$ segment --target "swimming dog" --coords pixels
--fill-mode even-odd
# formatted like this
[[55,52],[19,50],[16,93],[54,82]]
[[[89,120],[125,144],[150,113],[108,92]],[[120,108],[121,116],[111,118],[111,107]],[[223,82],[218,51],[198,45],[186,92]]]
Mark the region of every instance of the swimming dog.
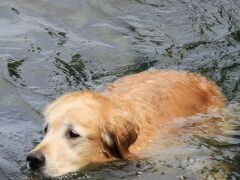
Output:
[[224,99],[216,84],[199,75],[192,73],[177,71],[166,71],[150,70],[137,74],[127,76],[116,81],[109,85],[100,92],[86,91],[68,93],[58,98],[45,108],[44,114],[45,120],[45,136],[41,143],[27,155],[27,160],[31,169],[40,171],[47,176],[58,176],[79,170],[91,163],[99,163],[111,161],[119,159],[131,160],[137,158],[137,155],[149,146],[152,139],[166,122],[172,122],[177,118],[184,118],[201,113],[202,114],[207,113],[210,108],[213,108],[220,113],[224,105]]

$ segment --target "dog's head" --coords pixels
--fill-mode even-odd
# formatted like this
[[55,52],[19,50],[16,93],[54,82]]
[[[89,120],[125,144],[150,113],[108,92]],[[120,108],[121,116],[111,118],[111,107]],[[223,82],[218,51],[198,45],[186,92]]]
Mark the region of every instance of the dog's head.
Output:
[[[138,128],[131,117],[131,113],[128,113],[131,106],[126,103],[123,106],[105,97],[92,92],[81,92],[79,93],[73,93],[65,95],[59,98],[47,107],[44,113],[45,119],[46,120],[44,129],[45,133],[45,136],[42,142],[27,156],[27,160],[31,169],[37,170],[47,176],[59,176],[67,173],[76,171],[91,163],[104,162],[117,158],[128,159],[133,158],[129,150],[130,145],[136,141],[138,133]],[[124,110],[128,107],[128,111]]]

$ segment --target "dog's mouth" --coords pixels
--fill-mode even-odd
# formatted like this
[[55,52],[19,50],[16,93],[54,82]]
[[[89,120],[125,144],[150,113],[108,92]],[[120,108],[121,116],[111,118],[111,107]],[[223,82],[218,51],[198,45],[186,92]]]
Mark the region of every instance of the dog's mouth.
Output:
[[27,165],[27,170],[28,168],[27,177],[28,175],[29,179],[40,180],[63,180],[67,179],[71,180],[76,179],[91,179],[89,175],[88,176],[89,172],[93,171],[99,168],[103,164],[99,163],[91,163],[78,170],[73,172],[69,172],[65,174],[57,176],[54,176],[49,169],[48,170],[46,166],[44,166],[38,169],[33,169],[29,166],[29,162]]
[[49,175],[45,174],[43,169],[42,168],[40,169],[34,170],[28,167],[28,175],[29,179],[44,180],[50,180],[52,179]]
[[48,173],[47,172],[46,168],[47,167],[43,166],[39,168],[32,168],[35,166],[31,166],[30,163],[27,163],[27,165],[28,175],[29,179],[40,180],[56,180],[56,178],[55,178]]
[[84,179],[89,179],[89,176],[83,172],[80,171],[67,173],[63,175],[59,176],[52,176],[48,174],[44,171],[44,168],[35,170],[29,169],[28,174],[29,179],[40,180],[59,180],[72,179],[76,179],[80,177]]
[[73,178],[72,177],[75,177],[76,175],[76,173],[69,173],[64,175],[58,176],[53,176],[47,173],[46,172],[45,168],[43,168],[35,170],[29,169],[28,174],[29,179],[40,180],[62,180],[69,179],[69,177],[71,177],[71,179],[75,179]]

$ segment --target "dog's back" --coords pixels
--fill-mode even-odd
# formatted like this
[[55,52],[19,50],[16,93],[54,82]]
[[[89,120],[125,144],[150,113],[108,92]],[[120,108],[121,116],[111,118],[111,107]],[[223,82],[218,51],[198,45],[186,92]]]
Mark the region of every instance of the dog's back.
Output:
[[209,108],[214,108],[218,111],[222,109],[223,105],[223,98],[220,91],[214,83],[201,76],[197,74],[190,73],[177,71],[163,71],[152,70],[133,75],[127,76],[121,79],[116,81],[105,89],[102,93],[111,96],[119,96],[123,98],[127,99],[140,106],[144,109],[148,109],[155,110],[159,115],[162,119],[166,119],[178,117],[184,117],[193,115],[199,113],[206,113]]

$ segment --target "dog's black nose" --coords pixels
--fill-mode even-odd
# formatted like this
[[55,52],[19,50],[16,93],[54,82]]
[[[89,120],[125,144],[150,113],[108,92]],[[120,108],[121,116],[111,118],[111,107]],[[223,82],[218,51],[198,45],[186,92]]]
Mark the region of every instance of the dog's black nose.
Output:
[[36,170],[42,167],[45,163],[45,157],[43,153],[39,151],[34,151],[36,152],[33,152],[28,155],[26,160],[28,161],[29,165],[32,170]]

